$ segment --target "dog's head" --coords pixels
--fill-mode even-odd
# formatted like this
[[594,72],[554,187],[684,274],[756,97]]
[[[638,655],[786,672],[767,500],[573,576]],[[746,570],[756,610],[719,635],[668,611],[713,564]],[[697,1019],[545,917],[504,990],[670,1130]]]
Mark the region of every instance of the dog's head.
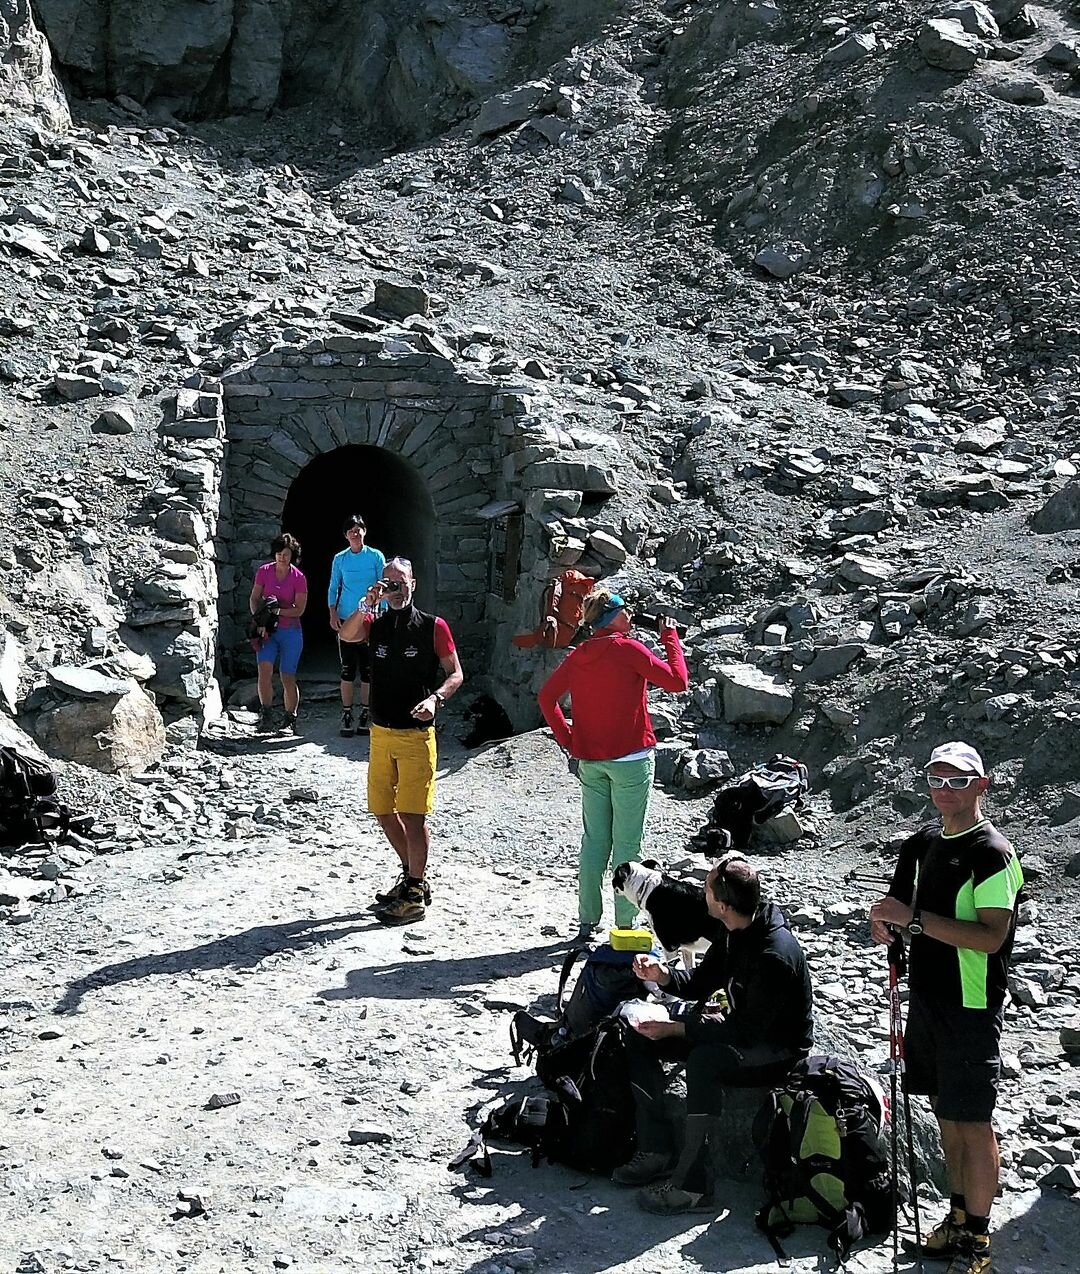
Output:
[[646,860],[642,862],[629,862],[620,864],[613,872],[612,883],[615,891],[621,893],[639,908],[642,906],[642,899],[650,889],[660,882],[662,875],[656,862],[652,860]]

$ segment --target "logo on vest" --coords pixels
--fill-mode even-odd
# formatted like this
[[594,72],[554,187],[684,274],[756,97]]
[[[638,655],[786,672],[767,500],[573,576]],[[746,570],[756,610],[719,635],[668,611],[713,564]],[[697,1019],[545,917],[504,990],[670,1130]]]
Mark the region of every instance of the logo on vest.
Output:
[[402,653],[404,658],[415,658],[419,653],[419,649],[414,646],[409,646],[404,649]]
[[389,653],[389,647],[386,645],[378,645],[375,650],[374,654],[376,658],[383,659],[387,658]]

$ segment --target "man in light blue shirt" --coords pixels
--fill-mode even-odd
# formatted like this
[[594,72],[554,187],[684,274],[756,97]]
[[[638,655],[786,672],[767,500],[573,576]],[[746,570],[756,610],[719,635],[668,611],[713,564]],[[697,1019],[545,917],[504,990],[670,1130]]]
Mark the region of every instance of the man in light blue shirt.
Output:
[[[346,518],[342,529],[348,546],[333,557],[328,596],[330,627],[338,634],[342,623],[358,610],[369,588],[382,578],[386,559],[380,550],[365,546],[366,524],[361,515],[353,514]],[[338,635],[338,645],[341,668],[340,690],[342,705],[340,734],[344,736],[368,732],[368,715],[370,662],[367,642],[345,642]],[[360,708],[358,722],[353,717],[354,684],[358,676],[360,680]]]

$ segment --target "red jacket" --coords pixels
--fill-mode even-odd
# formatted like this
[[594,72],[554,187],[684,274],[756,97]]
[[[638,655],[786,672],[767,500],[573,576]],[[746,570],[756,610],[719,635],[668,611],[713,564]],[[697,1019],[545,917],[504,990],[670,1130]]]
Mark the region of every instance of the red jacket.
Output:
[[[656,739],[647,708],[647,688],[650,683],[668,691],[681,692],[688,688],[687,666],[676,630],[670,628],[661,637],[667,657],[666,664],[640,642],[622,633],[590,637],[573,650],[545,682],[538,695],[540,710],[559,744],[581,760],[609,760],[654,746]],[[572,702],[572,729],[559,705],[559,699],[568,692]]]

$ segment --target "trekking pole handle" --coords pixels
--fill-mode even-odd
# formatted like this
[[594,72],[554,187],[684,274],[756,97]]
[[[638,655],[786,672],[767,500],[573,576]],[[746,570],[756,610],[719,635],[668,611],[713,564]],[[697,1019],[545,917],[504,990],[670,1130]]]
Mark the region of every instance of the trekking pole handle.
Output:
[[897,932],[887,949],[889,965],[895,969],[898,977],[903,977],[906,972],[907,957],[902,936]]

